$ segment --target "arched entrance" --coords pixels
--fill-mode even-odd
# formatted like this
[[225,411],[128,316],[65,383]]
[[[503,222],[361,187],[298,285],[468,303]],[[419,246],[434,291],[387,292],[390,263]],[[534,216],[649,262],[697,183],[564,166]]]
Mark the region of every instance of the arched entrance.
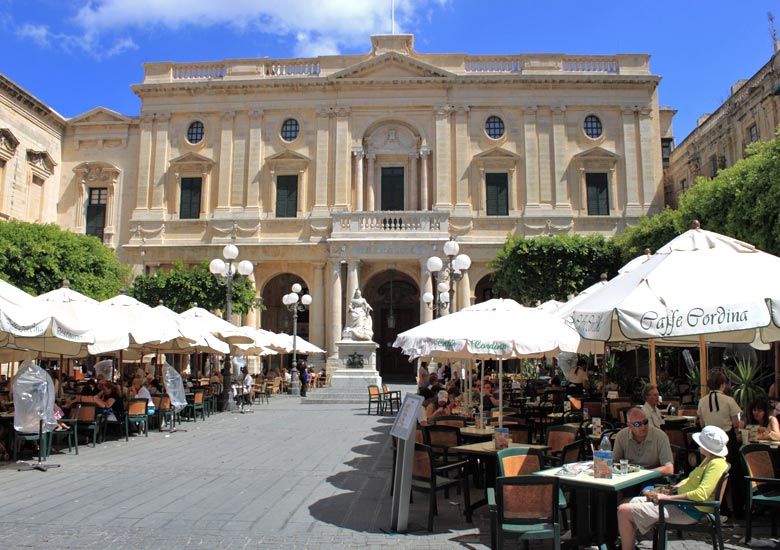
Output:
[[416,374],[416,368],[400,350],[392,346],[398,334],[418,325],[420,321],[419,306],[419,290],[415,282],[404,273],[391,269],[380,273],[373,277],[364,295],[374,309],[373,314],[374,340],[380,346],[377,350],[377,368],[385,381],[412,382]]
[[[262,290],[262,302],[265,308],[261,315],[261,328],[275,332],[293,334],[293,321],[291,312],[282,304],[282,297],[291,291],[292,284],[299,283],[303,288],[301,295],[309,293],[306,283],[301,277],[290,273],[284,273],[271,278]],[[298,313],[297,335],[305,339],[309,340],[309,309]]]

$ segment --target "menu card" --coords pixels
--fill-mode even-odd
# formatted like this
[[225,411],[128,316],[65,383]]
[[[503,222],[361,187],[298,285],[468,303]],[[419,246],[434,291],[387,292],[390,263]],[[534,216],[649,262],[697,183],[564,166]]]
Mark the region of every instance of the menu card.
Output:
[[604,451],[598,450],[593,453],[594,459],[593,466],[594,478],[611,479],[613,466],[612,451]]

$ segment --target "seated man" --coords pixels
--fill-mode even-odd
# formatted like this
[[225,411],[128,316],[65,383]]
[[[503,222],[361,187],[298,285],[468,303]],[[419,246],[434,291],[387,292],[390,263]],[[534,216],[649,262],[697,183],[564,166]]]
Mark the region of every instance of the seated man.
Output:
[[665,475],[670,475],[674,474],[673,456],[668,437],[661,429],[650,426],[647,417],[641,407],[632,407],[627,414],[628,427],[624,428],[616,435],[613,453],[613,460],[616,464],[620,459],[628,459],[630,463],[639,465],[647,469],[653,469]]

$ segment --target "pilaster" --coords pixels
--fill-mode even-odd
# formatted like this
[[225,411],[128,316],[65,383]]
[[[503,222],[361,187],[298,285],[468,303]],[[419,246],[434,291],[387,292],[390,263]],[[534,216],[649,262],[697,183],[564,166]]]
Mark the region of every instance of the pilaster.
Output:
[[566,151],[565,118],[565,114],[566,108],[562,106],[555,106],[552,111],[553,131],[553,157],[551,160],[555,192],[554,202],[556,210],[571,210],[571,205],[570,196],[567,188],[566,167],[567,162]]
[[326,350],[325,321],[325,310],[326,296],[324,284],[324,279],[326,264],[323,262],[317,262],[313,264],[314,274],[314,286],[312,292],[314,300],[310,309],[310,321],[309,325],[310,337],[312,343]]
[[217,210],[229,210],[230,204],[231,163],[232,157],[233,135],[233,124],[235,116],[235,111],[222,112],[221,120],[221,124],[218,172],[218,191]]
[[367,206],[366,210],[371,211],[378,211],[377,202],[377,197],[378,195],[376,187],[375,163],[376,155],[372,153],[366,154],[367,162],[367,186],[366,184],[367,192]]
[[616,199],[615,206],[624,212],[625,215],[638,215],[642,209],[639,200],[639,170],[638,166],[636,112],[634,108],[626,108],[622,109],[623,126],[625,173],[625,198],[626,202],[624,208],[621,209]]
[[355,202],[353,210],[358,211],[364,211],[364,202],[363,159],[365,155],[361,146],[357,148],[353,148],[352,153],[354,157],[354,163],[355,163],[353,172],[354,176],[355,198]]
[[419,209],[419,193],[418,170],[418,160],[419,152],[409,153],[409,164],[410,168],[409,181],[409,191],[407,197],[407,204],[406,206],[407,210],[415,211]]
[[420,172],[420,210],[426,211],[430,209],[429,188],[429,166],[430,150],[424,147],[420,152],[421,159],[420,163],[421,167]]
[[262,167],[264,159],[264,152],[262,128],[264,113],[263,109],[254,109],[249,112],[249,134],[247,171],[247,183],[246,206],[247,210],[252,211],[260,212],[262,208],[261,187]]
[[164,210],[166,176],[168,168],[169,146],[169,138],[168,140],[170,115],[169,113],[156,113],[155,118],[154,149],[154,169],[152,177],[153,184],[151,209],[162,213]]
[[331,259],[328,263],[328,283],[329,291],[326,296],[329,298],[328,307],[328,330],[327,353],[329,360],[338,357],[338,349],[336,343],[341,339],[342,322],[341,315],[343,303],[342,292],[342,270],[340,259]]
[[336,119],[335,154],[336,155],[334,183],[335,190],[334,199],[334,209],[339,210],[343,210],[347,209],[349,205],[350,178],[350,151],[349,147],[350,143],[349,129],[350,115],[350,108],[339,108],[336,112]]
[[455,211],[456,215],[470,215],[471,211],[471,206],[469,200],[469,167],[471,159],[468,132],[468,118],[469,106],[462,105],[455,108],[455,179],[456,196]]
[[450,114],[452,109],[448,104],[435,109],[435,168],[433,180],[433,187],[434,207],[442,209],[448,209],[452,207],[451,147],[450,128]]
[[524,108],[524,134],[526,166],[526,208],[540,208],[539,177],[539,167],[538,165],[539,159],[537,129],[537,106],[528,106]]
[[140,131],[139,156],[137,190],[137,202],[136,206],[138,210],[148,210],[150,205],[149,187],[150,185],[152,160],[153,126],[153,115],[145,114],[141,116]]
[[[318,216],[327,216],[329,213],[328,202],[329,178],[329,139],[331,110],[327,108],[319,108],[316,112],[316,166],[315,199],[314,206],[312,214]],[[329,354],[331,350],[329,347]]]

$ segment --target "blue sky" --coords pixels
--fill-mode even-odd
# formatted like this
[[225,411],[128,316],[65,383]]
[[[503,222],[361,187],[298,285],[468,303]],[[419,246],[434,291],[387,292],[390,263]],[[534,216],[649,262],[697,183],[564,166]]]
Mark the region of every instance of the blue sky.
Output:
[[[280,58],[366,52],[370,49],[369,35],[391,32],[391,0],[0,0],[0,30],[5,52],[0,71],[67,118],[101,105],[127,115],[139,115],[140,104],[129,85],[143,81],[142,63],[152,61],[206,61],[230,58],[263,57]],[[583,54],[650,53],[652,71],[663,78],[659,90],[660,103],[679,110],[673,124],[678,144],[693,129],[700,114],[713,111],[728,97],[730,86],[740,78],[748,78],[770,59],[772,48],[767,12],[780,16],[780,3],[761,0],[657,0],[651,3],[633,0],[572,1],[482,0],[395,0],[396,31],[415,34],[415,50],[425,53],[513,54],[537,52]]]

